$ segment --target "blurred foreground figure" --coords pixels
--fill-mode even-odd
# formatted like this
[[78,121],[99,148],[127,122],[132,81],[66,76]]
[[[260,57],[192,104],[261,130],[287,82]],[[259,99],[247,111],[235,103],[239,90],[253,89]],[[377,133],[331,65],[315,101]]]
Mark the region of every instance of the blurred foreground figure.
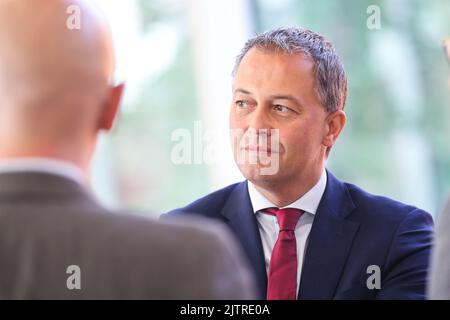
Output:
[[[431,280],[429,290],[429,298],[443,300],[441,299],[450,300],[450,198],[449,198],[445,207],[438,219],[435,244],[432,257]],[[444,49],[446,57],[450,64],[450,39],[444,40]]]
[[[136,216],[110,213],[96,202],[87,189],[89,164],[99,132],[103,130],[111,130],[124,86],[111,86],[109,82],[114,68],[114,60],[108,26],[100,14],[85,1],[31,0],[1,0],[0,5],[0,276],[0,299],[239,299],[252,298],[252,281],[235,244],[225,230],[215,224],[204,222],[182,226],[179,222],[162,223]],[[78,29],[69,13],[80,12]],[[203,231],[195,225],[205,226],[208,231]]]

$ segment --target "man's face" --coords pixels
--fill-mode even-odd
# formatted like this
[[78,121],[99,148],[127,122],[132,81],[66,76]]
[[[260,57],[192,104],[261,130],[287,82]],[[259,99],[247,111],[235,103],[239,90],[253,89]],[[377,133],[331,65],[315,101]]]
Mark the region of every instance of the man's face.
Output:
[[[315,90],[315,66],[313,60],[299,53],[289,55],[280,53],[266,51],[258,48],[251,48],[242,60],[234,78],[233,91],[233,98],[230,115],[230,127],[232,134],[240,131],[244,134],[241,139],[232,139],[234,158],[245,178],[255,183],[275,183],[301,179],[311,172],[316,172],[324,166],[326,146],[322,143],[327,132],[327,113],[321,104]],[[265,162],[242,161],[242,159],[254,159],[263,148],[271,158],[278,157],[278,170],[270,174],[261,173]],[[261,140],[261,129],[279,129],[279,143],[271,146],[251,138],[256,133],[257,137]],[[272,140],[269,133],[268,141]]]

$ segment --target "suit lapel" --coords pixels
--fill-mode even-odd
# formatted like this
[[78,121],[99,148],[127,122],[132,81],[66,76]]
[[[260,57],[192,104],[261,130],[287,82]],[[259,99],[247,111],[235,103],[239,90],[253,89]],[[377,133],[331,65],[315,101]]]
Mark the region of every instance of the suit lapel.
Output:
[[258,289],[259,299],[266,299],[267,278],[264,255],[258,226],[248,193],[247,182],[242,182],[236,186],[230,195],[223,208],[222,214],[228,221],[228,225],[237,237],[249,259],[249,261],[255,273]]
[[344,219],[355,207],[345,185],[335,178],[332,174],[327,171],[327,185],[323,196],[320,203],[310,232],[307,250],[305,255],[298,295],[299,299],[332,299],[336,289],[348,255],[355,235],[359,227],[359,223]]

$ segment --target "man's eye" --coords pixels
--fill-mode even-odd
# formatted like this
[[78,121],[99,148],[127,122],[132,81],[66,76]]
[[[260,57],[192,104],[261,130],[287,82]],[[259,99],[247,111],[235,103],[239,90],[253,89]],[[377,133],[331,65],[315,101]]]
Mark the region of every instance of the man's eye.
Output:
[[239,100],[235,102],[236,106],[239,108],[246,108],[248,105],[249,104],[245,101],[243,100]]
[[285,106],[281,105],[274,105],[273,108],[274,110],[279,112],[286,113],[290,111],[291,109]]

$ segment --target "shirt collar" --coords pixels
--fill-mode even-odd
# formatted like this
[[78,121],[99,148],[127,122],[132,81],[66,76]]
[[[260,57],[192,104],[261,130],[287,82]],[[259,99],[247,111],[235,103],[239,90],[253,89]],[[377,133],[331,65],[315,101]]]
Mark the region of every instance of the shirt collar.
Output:
[[64,177],[72,180],[82,185],[85,183],[83,172],[80,168],[69,162],[57,159],[34,157],[27,157],[25,158],[17,158],[4,160],[0,160],[0,173],[33,172],[40,172],[52,174]]
[[[326,170],[324,169],[318,182],[307,192],[301,197],[296,200],[283,208],[296,208],[308,213],[315,214],[319,205],[321,199],[325,190],[327,182],[327,177]],[[248,189],[251,203],[253,207],[254,213],[256,213],[261,210],[271,207],[278,207],[275,205],[261,194],[249,180],[248,182]]]

